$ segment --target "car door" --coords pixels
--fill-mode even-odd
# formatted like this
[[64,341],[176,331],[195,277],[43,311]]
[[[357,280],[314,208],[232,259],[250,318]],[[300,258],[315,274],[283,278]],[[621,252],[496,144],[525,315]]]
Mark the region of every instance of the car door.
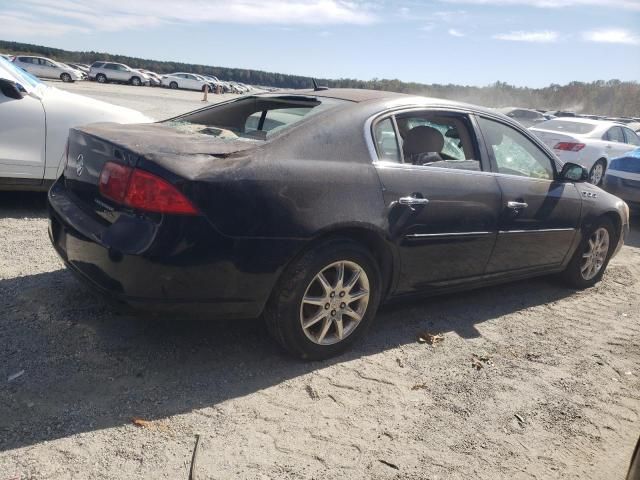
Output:
[[198,90],[200,89],[201,82],[193,75],[191,74],[186,74],[185,76],[187,80],[189,89]]
[[575,239],[579,223],[582,198],[576,185],[559,179],[554,159],[543,150],[529,134],[503,122],[499,119],[486,116],[478,116],[478,123],[490,161],[502,194],[502,203],[499,216],[497,241],[485,273],[491,274],[534,269],[551,269],[562,264]]
[[[20,99],[9,98],[0,91],[0,183],[13,183],[38,184],[42,181],[44,175],[45,161],[45,112],[42,103],[36,96],[26,95]],[[20,83],[18,79],[0,64],[0,78]]]
[[634,148],[626,143],[626,139],[624,135],[623,128],[619,126],[613,126],[607,131],[603,137],[605,144],[605,150],[609,159],[620,156]]
[[18,66],[34,76],[40,77],[42,72],[39,63],[38,58],[30,57],[17,57],[17,61],[16,63]]
[[482,276],[495,242],[501,194],[494,176],[481,158],[474,127],[468,113],[443,110],[420,110],[399,113],[376,120],[372,129],[372,133],[378,158],[374,163],[382,185],[387,214],[389,235],[397,246],[401,267],[395,293],[412,293],[462,282]]
[[60,73],[58,68],[50,60],[43,58],[39,58],[40,68],[42,72],[41,76],[44,78],[59,78]]

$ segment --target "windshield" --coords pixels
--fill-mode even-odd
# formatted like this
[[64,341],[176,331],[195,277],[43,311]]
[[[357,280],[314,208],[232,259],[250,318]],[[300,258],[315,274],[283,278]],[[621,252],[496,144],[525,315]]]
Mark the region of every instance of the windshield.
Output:
[[557,120],[551,120],[537,124],[535,128],[577,134],[586,134],[591,132],[595,129],[597,125],[587,123]]
[[11,79],[16,81],[27,90],[35,89],[39,86],[44,85],[38,78],[19,68],[14,64],[3,57],[0,57],[0,70],[6,72]]
[[226,139],[236,139],[267,140],[277,133],[292,127],[303,119],[343,104],[345,101],[329,98],[324,98],[290,95],[292,96],[252,96],[204,109],[170,120],[169,124],[183,131],[194,131]]

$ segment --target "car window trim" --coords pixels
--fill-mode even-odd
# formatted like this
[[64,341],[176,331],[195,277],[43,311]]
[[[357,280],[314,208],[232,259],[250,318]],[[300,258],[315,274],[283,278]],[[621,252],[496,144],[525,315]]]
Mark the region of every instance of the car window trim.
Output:
[[[405,106],[392,109],[372,115],[365,123],[365,136],[372,163],[382,165],[390,164],[403,165],[408,165],[420,170],[426,170],[436,168],[448,170],[472,172],[473,173],[490,173],[488,158],[484,154],[481,144],[481,139],[479,136],[479,128],[473,117],[475,113],[473,110],[446,106],[414,106]],[[467,117],[471,125],[471,133],[475,136],[476,142],[474,149],[479,156],[478,160],[480,164],[481,170],[456,169],[445,167],[414,165],[405,162],[400,136],[395,116],[409,113],[418,113],[425,112],[429,113],[438,112],[442,112],[463,115]],[[401,163],[385,160],[380,160],[375,139],[374,131],[374,127],[377,123],[391,117],[394,128],[394,132],[396,136],[396,143],[400,151]]]
[[536,181],[551,182],[558,181],[560,163],[554,155],[550,155],[547,147],[532,134],[518,125],[513,125],[508,122],[504,122],[500,117],[484,113],[474,113],[477,123],[477,118],[484,118],[488,120],[494,121],[503,125],[511,128],[524,135],[529,140],[550,160],[553,172],[553,179],[539,179],[527,176],[510,174],[499,171],[495,157],[490,151],[479,124],[477,126],[480,132],[483,147],[489,161],[491,171],[497,175],[512,177],[517,178],[522,178]]

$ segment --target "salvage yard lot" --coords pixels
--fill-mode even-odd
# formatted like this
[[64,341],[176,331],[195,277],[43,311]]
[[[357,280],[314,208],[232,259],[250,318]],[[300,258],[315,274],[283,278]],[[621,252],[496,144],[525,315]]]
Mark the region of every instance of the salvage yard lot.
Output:
[[[196,433],[201,435],[197,478],[436,479],[623,478],[640,428],[640,229],[634,227],[627,243],[596,288],[576,293],[547,278],[384,307],[366,338],[349,353],[327,362],[302,363],[281,353],[260,321],[216,322],[139,318],[117,312],[68,273],[48,242],[45,200],[41,194],[1,193],[0,202],[0,480],[17,478],[76,479],[187,479]],[[140,110],[159,119],[202,106],[199,93],[113,85],[55,83],[61,87]],[[417,342],[417,335],[424,331],[443,334],[443,340],[433,345]],[[133,424],[134,417],[150,421],[139,428]]]
[[[203,96],[201,92],[181,90],[173,90],[160,87],[135,87],[130,85],[110,84],[100,84],[96,82],[82,81],[71,83],[64,83],[60,81],[51,80],[45,81],[48,85],[71,92],[140,111],[158,120],[169,118],[208,105],[202,101]],[[234,94],[208,94],[209,103],[232,99],[238,96]]]

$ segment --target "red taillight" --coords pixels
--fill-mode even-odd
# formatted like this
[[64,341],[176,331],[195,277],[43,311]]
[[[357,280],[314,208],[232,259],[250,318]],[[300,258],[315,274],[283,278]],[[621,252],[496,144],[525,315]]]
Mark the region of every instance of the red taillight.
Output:
[[103,196],[121,204],[123,204],[133,169],[129,167],[111,162],[107,162],[102,169],[99,180],[99,191]]
[[582,143],[566,142],[558,142],[553,148],[556,150],[570,151],[577,152],[583,149],[586,145]]
[[188,199],[175,187],[163,179],[151,173],[110,162],[106,162],[100,175],[99,188],[102,195],[119,203],[136,209],[160,213],[190,215],[196,215],[197,211]]

